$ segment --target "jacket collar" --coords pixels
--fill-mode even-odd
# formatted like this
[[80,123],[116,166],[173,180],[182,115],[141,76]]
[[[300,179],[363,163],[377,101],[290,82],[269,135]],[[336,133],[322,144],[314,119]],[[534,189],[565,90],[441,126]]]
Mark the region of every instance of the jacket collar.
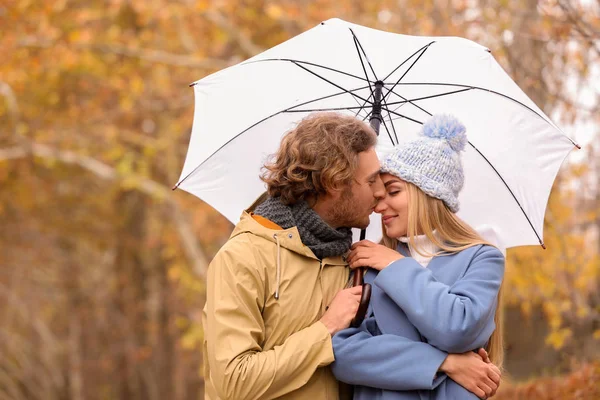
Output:
[[[246,210],[242,214],[240,218],[240,222],[236,225],[230,237],[231,238],[243,233],[250,233],[276,244],[275,234],[277,236],[281,247],[298,254],[312,259],[319,260],[310,249],[302,243],[300,235],[296,227],[285,229],[273,229],[275,224],[262,224],[251,216],[252,211],[267,198],[266,191]],[[335,257],[327,257],[322,260],[323,265],[347,265],[343,256],[337,256]]]

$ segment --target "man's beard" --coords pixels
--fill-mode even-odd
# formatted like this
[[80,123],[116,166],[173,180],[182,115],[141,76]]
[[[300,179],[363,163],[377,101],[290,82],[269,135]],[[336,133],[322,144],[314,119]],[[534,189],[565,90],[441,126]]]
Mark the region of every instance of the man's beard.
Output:
[[364,210],[361,210],[354,197],[351,188],[346,188],[329,212],[329,216],[328,220],[332,222],[334,226],[352,228],[366,229],[369,224],[369,216],[363,216]]

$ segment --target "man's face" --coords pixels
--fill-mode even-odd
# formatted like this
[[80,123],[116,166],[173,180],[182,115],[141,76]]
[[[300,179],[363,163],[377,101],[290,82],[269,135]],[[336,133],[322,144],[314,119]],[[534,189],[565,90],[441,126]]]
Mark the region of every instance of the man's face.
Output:
[[380,164],[374,148],[372,148],[358,154],[358,167],[352,184],[341,192],[330,209],[330,219],[337,227],[352,227],[361,229],[365,229],[370,223],[369,217],[377,203],[379,199],[385,197],[385,188],[380,176]]

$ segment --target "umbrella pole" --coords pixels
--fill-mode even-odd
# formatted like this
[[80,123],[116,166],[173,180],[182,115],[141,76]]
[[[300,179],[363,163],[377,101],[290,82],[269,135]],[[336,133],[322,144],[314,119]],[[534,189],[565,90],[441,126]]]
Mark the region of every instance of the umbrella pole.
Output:
[[[364,283],[365,268],[356,268],[353,278],[353,286],[363,285],[363,290],[360,303],[355,317],[351,323],[352,328],[360,326],[366,315],[371,295],[371,285]],[[375,84],[375,89],[373,93],[373,104],[370,121],[370,125],[377,135],[379,134],[380,125],[382,121],[381,110],[381,105],[383,82],[378,80]],[[366,236],[366,229],[362,229],[360,233],[360,240],[364,240]]]
[[381,105],[383,82],[378,80],[375,84],[375,89],[373,95],[374,98],[370,120],[370,125],[373,129],[377,135],[379,135],[380,125],[382,120],[381,109],[382,109]]

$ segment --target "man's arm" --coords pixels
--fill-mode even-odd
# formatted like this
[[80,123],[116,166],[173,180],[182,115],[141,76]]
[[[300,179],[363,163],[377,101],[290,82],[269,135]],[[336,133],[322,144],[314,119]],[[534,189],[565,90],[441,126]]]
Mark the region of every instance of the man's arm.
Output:
[[264,280],[251,254],[252,246],[248,238],[239,238],[234,242],[229,242],[215,257],[208,270],[207,285],[207,325],[205,329],[211,378],[220,399],[243,399],[276,398],[297,389],[305,384],[319,367],[326,366],[334,360],[329,330],[322,322],[318,321],[308,327],[294,333],[285,340],[283,344],[265,352],[261,346],[265,339],[265,327],[261,312],[265,296]]

